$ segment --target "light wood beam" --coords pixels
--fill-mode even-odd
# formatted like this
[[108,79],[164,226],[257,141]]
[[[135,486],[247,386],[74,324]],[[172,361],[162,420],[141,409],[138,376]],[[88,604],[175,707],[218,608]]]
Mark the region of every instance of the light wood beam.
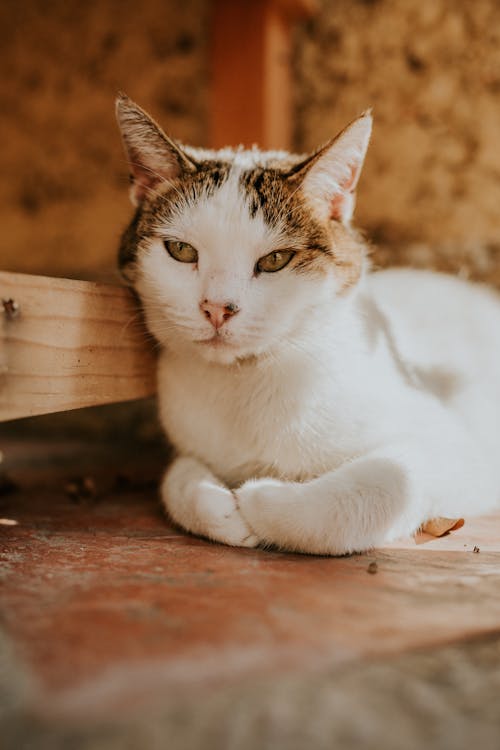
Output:
[[0,421],[94,405],[137,399],[155,393],[153,343],[146,333],[132,296],[126,288],[98,283],[0,272]]

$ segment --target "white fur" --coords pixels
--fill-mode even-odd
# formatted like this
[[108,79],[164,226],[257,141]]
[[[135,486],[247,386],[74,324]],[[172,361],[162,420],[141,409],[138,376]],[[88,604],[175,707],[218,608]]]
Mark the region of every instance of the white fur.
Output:
[[[178,453],[163,482],[163,501],[173,519],[190,531],[227,544],[252,546],[262,543],[305,552],[339,554],[367,548],[415,531],[425,520],[438,516],[459,516],[486,512],[498,504],[500,493],[500,301],[491,291],[434,273],[391,270],[365,276],[351,289],[341,293],[333,262],[331,273],[298,273],[286,268],[276,273],[253,274],[256,261],[270,251],[294,246],[283,223],[271,228],[259,213],[251,217],[237,180],[256,154],[252,152],[234,160],[233,172],[220,189],[195,200],[185,199],[171,217],[158,221],[154,237],[142,241],[138,254],[135,285],[144,303],[149,327],[163,346],[158,375],[161,420]],[[239,311],[220,329],[218,337],[198,306],[203,299],[238,305]],[[164,249],[163,238],[191,243],[198,250],[199,264],[177,263]],[[353,154],[361,160],[369,137],[365,122],[352,143],[348,136],[346,163],[352,166]],[[318,168],[303,189],[321,193],[326,173]],[[339,177],[338,151],[331,169]]]
[[[285,272],[251,279],[251,271],[257,251],[249,237],[262,237],[263,227],[248,220],[230,273],[215,263],[197,271],[152,250],[142,258],[142,297],[152,300],[151,285],[155,280],[156,298],[146,307],[153,331],[167,345],[160,358],[159,388],[162,423],[181,456],[191,456],[189,465],[181,457],[167,473],[163,487],[163,501],[174,519],[189,530],[229,544],[270,543],[300,551],[338,554],[366,548],[414,531],[428,517],[469,515],[489,510],[498,502],[500,482],[498,459],[500,412],[500,303],[491,292],[441,275],[412,271],[387,271],[370,275],[346,296],[335,296],[335,279],[306,278]],[[211,336],[210,326],[196,307],[209,284],[243,308],[228,325],[226,346],[197,344],[193,340]],[[242,519],[237,522],[231,496],[223,484],[234,489]],[[165,328],[157,322],[161,295],[165,300]],[[203,237],[202,212],[194,221]]]
[[[282,272],[253,277],[253,269],[258,259],[276,249],[293,247],[294,238],[287,235],[286,226],[280,223],[271,229],[260,213],[250,218],[247,204],[237,185],[242,168],[235,165],[229,178],[216,193],[183,205],[169,218],[159,223],[156,232],[158,237],[145,241],[139,254],[136,287],[143,299],[149,328],[160,342],[166,340],[179,352],[185,350],[188,357],[200,355],[200,343],[213,337],[213,327],[200,312],[199,303],[203,300],[235,302],[241,310],[228,325],[221,329],[217,347],[205,346],[204,356],[214,361],[228,363],[238,358],[259,354],[266,350],[276,337],[287,333],[291,323],[290,315],[300,316],[323,287],[319,280]],[[162,238],[175,239],[190,243],[199,251],[198,266],[179,263],[166,253]],[[332,279],[322,289],[326,300],[331,298],[332,285]],[[293,306],[283,303],[291,293],[297,303]]]

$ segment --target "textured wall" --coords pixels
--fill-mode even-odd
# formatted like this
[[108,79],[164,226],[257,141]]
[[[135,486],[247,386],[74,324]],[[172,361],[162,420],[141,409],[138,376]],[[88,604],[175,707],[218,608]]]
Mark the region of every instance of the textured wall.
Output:
[[[500,4],[495,0],[320,0],[321,12],[297,33],[295,54],[297,147],[311,148],[325,140],[368,105],[375,106],[376,128],[360,190],[357,220],[381,246],[375,261],[385,263],[410,262],[455,270],[500,282],[500,129]],[[114,268],[117,237],[130,213],[126,195],[126,171],[111,106],[116,89],[123,89],[155,114],[175,136],[197,143],[205,142],[207,118],[207,24],[210,0],[50,0],[4,0],[0,5],[0,44],[2,120],[0,162],[2,176],[0,211],[2,238],[0,265],[7,269],[67,275],[106,278]]]
[[178,137],[203,143],[205,114],[205,75],[206,3],[202,0],[48,0],[4,0],[0,5],[1,108],[3,112],[1,128],[0,172],[8,177],[1,182],[0,216],[2,228],[1,267],[13,270],[105,278],[114,269],[117,237],[131,211],[127,199],[127,172],[114,119],[113,102],[116,91],[122,89],[156,114]]
[[389,249],[376,257],[388,263],[409,260],[418,265],[436,265],[499,281],[500,223],[500,4],[494,0],[457,1],[447,0],[321,0],[322,11],[298,34],[296,63],[297,83],[297,145],[308,149],[325,140],[369,105],[374,107],[375,131],[360,189],[357,222]]

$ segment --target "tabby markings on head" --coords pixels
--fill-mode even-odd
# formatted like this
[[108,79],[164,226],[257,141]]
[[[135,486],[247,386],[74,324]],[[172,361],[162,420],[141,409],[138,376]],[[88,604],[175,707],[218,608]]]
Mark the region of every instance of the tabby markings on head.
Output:
[[131,196],[138,209],[121,240],[119,260],[122,269],[133,265],[141,246],[150,234],[176,211],[212,197],[234,176],[235,190],[241,191],[251,220],[260,215],[271,229],[280,226],[295,254],[288,267],[300,273],[329,273],[333,269],[339,281],[339,292],[346,291],[359,280],[365,261],[365,250],[358,234],[350,228],[355,189],[368,143],[371,127],[371,116],[366,112],[325,146],[308,157],[275,151],[266,152],[256,149],[229,148],[215,151],[184,146],[169,138],[150,117],[127,97],[122,96],[117,102],[117,114],[132,172]]

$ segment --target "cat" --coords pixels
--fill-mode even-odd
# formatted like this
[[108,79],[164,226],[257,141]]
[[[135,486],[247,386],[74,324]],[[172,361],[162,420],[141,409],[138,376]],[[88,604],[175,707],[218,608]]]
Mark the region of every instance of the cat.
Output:
[[162,482],[162,501],[172,520],[187,531],[229,545],[249,547],[268,545],[290,551],[334,555],[363,551],[413,533],[428,519],[485,513],[498,505],[500,484],[500,302],[493,291],[433,272],[399,269],[370,272],[365,242],[351,224],[357,184],[371,135],[372,113],[365,112],[322,148],[307,156],[239,148],[214,151],[182,145],[168,137],[140,107],[122,94],[117,101],[117,117],[131,171],[131,199],[137,210],[122,238],[118,260],[123,273],[141,299],[148,327],[161,346],[157,378],[161,421],[177,453]]

